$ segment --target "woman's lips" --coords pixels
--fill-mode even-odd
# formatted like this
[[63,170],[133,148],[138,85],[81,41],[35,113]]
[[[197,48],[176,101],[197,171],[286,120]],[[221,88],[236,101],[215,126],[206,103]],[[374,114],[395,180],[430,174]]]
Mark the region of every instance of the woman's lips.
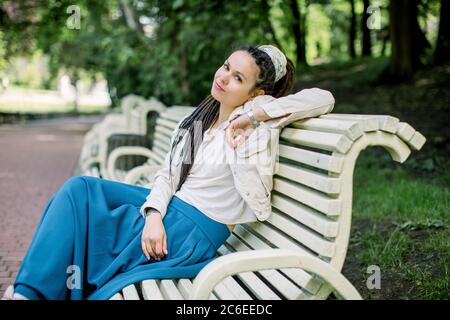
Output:
[[220,87],[217,82],[214,82],[214,85],[215,89],[223,92],[226,91]]

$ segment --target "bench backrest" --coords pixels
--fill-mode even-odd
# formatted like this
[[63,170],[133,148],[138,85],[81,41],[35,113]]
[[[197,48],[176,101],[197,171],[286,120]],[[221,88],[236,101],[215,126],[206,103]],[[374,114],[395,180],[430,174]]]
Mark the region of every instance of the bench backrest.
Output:
[[[359,153],[367,147],[376,145],[385,147],[395,161],[402,163],[408,158],[411,149],[420,150],[426,139],[406,123],[400,123],[398,119],[390,116],[330,114],[316,118],[298,121],[283,129],[280,134],[280,140],[278,170],[274,177],[274,189],[272,195],[272,214],[267,221],[237,226],[231,236],[219,250],[219,254],[225,254],[229,252],[253,249],[283,248],[318,257],[327,262],[337,270],[341,271],[346,256],[350,235],[352,204],[353,171]],[[258,277],[241,277],[240,281],[246,285],[246,290],[257,294],[264,299],[277,296],[289,299],[306,298],[325,299],[330,293],[332,289],[318,278],[297,268],[284,270],[269,270]]]
[[[356,161],[360,152],[369,146],[384,146],[395,161],[402,163],[407,159],[412,149],[419,150],[425,142],[425,138],[406,123],[399,122],[397,118],[380,115],[327,114],[316,118],[297,121],[282,129],[280,136],[278,170],[274,177],[274,188],[272,192],[272,214],[267,221],[237,225],[231,235],[218,250],[218,255],[224,255],[231,252],[275,248],[290,249],[304,254],[316,256],[329,264],[340,272],[345,260],[349,241],[351,224],[353,173]],[[243,273],[232,277],[236,280],[228,282],[236,297],[264,299],[325,299],[331,292],[331,288],[318,277],[300,269],[285,269]],[[169,148],[170,137],[178,121],[189,111],[181,107],[162,114],[157,123],[153,150],[158,157],[149,161],[161,165]],[[221,296],[215,291],[216,296]]]
[[164,161],[166,155],[169,151],[171,137],[178,123],[187,115],[194,111],[195,107],[185,106],[173,106],[168,108],[163,112],[159,116],[156,120],[156,125],[154,129],[152,151],[154,156],[149,158],[148,163],[151,164],[161,165]]

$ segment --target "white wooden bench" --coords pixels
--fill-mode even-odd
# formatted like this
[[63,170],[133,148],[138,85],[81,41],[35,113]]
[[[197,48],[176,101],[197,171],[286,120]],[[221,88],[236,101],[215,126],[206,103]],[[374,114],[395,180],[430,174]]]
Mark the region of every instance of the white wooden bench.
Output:
[[86,175],[99,176],[107,177],[106,163],[108,154],[108,139],[114,135],[125,134],[145,135],[147,132],[147,123],[148,115],[153,112],[162,113],[166,108],[164,104],[154,98],[147,100],[141,97],[134,95],[130,95],[126,97],[122,103],[124,110],[123,115],[111,115],[101,122],[101,125],[94,128],[86,136],[81,154],[79,163],[81,171]]
[[[237,225],[230,236],[217,252],[219,257],[209,263],[194,279],[147,280],[128,286],[115,295],[111,299],[175,299],[222,299],[226,300],[257,299],[326,299],[333,291],[338,298],[361,299],[360,295],[354,287],[341,273],[346,256],[349,242],[352,213],[353,173],[356,161],[361,151],[370,146],[381,146],[387,149],[393,160],[403,164],[413,150],[420,150],[425,142],[425,137],[409,125],[392,116],[379,115],[328,114],[319,117],[295,122],[281,131],[279,153],[279,170],[274,177],[274,189],[272,193],[272,214],[267,221]],[[155,165],[161,164],[165,154],[169,149],[170,129],[175,129],[175,124],[161,118],[160,124],[167,125],[167,132],[160,136],[155,146],[153,164],[134,169],[127,177],[126,182],[152,186],[140,178],[149,172],[150,176],[155,172]]]

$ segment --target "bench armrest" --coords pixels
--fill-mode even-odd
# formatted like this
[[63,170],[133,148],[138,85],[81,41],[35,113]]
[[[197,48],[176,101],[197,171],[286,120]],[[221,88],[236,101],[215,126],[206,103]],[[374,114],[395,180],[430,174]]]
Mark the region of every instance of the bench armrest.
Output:
[[150,149],[144,147],[130,146],[125,146],[123,147],[119,147],[113,150],[110,154],[107,160],[107,173],[109,179],[118,180],[115,174],[116,163],[119,157],[123,156],[127,156],[134,155],[144,156],[148,158],[152,158],[154,154]]
[[159,165],[143,165],[134,168],[128,172],[124,180],[125,183],[132,184],[136,184],[140,178],[144,175],[153,181],[153,177],[156,172],[163,166]]
[[342,274],[325,262],[316,257],[303,255],[291,250],[283,249],[267,249],[260,250],[237,252],[218,257],[204,267],[196,277],[194,281],[190,299],[195,300],[203,300],[208,299],[215,286],[226,277],[243,272],[256,271],[269,269],[292,268],[300,268],[304,270],[315,274],[322,278],[344,299],[361,300],[362,298],[356,289]]

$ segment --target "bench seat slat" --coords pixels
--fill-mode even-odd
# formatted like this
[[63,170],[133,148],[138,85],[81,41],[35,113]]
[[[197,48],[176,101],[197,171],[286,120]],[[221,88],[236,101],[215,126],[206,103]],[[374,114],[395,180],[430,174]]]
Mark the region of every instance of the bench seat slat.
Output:
[[184,298],[183,297],[174,283],[174,280],[170,279],[161,279],[163,280],[158,280],[155,282],[159,283],[159,288],[165,299],[172,300],[181,300]]
[[137,290],[134,284],[132,284],[122,289],[124,299],[127,300],[140,300]]
[[145,300],[163,300],[164,298],[155,279],[151,279],[149,280],[145,280],[141,282],[141,284],[142,294]]
[[[176,285],[178,289],[186,301],[188,298],[189,300],[190,294],[192,292],[193,284],[191,280],[189,279],[183,278],[177,280]],[[215,293],[211,293],[209,299],[210,300],[218,300],[218,298],[213,294]]]
[[[269,300],[273,299],[278,300],[280,299],[273,291],[252,272],[244,272],[236,275],[238,277],[257,298],[263,300]],[[233,290],[240,300],[252,299],[250,295],[245,291],[236,280],[231,289]],[[222,245],[218,250],[218,254],[225,255],[231,253],[229,249]],[[230,284],[224,283],[227,287]]]
[[[264,226],[262,227],[253,229],[261,237],[268,239],[278,248],[288,248],[304,255],[313,255],[301,247],[279,235],[279,233],[267,227],[266,224],[259,224]],[[320,284],[307,272],[301,269],[285,268],[287,269],[279,269],[288,276],[289,276],[292,281],[312,294],[316,293],[320,286]],[[246,230],[246,228],[252,229],[250,226],[244,227],[237,225],[233,231],[237,236],[254,249],[266,249],[273,248],[273,246],[268,244],[262,240]]]
[[[258,272],[276,289],[280,292],[288,299],[295,299],[304,293],[303,291],[291,282],[276,270],[263,270]],[[227,240],[228,245],[232,247],[234,251],[247,251],[252,249],[249,247],[234,235],[231,235]],[[253,292],[260,291],[260,285],[251,283],[256,287],[255,288],[251,288]]]

